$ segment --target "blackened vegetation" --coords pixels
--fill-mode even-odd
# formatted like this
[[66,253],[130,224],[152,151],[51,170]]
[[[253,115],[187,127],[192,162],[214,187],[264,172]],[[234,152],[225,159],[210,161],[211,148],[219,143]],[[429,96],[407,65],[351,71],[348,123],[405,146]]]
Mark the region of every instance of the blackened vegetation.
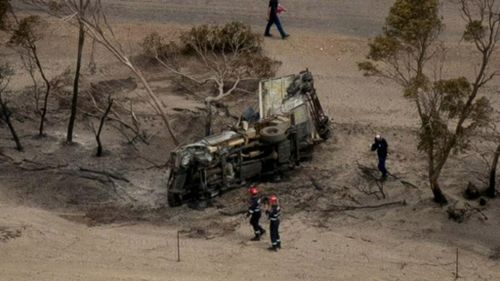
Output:
[[6,123],[8,127],[14,141],[16,145],[16,149],[19,151],[23,151],[23,146],[21,145],[20,140],[14,127],[11,120],[12,112],[7,103],[2,96],[1,92],[0,95],[0,112],[1,120]]
[[492,254],[490,255],[490,259],[495,260],[495,261],[500,260],[500,247],[498,247],[494,249]]
[[0,226],[0,242],[7,242],[10,240],[16,239],[22,235],[22,230],[20,229],[13,229],[2,226]]
[[489,183],[488,188],[486,192],[487,196],[491,197],[492,198],[496,197],[498,192],[496,186],[497,167],[500,156],[500,143],[497,147],[495,152],[493,158],[490,169],[489,176]]
[[110,114],[114,101],[111,97],[111,95],[109,95],[107,101],[107,105],[100,119],[99,125],[97,129],[95,127],[93,123],[89,119],[89,126],[92,130],[95,136],[95,137],[97,144],[97,149],[96,156],[100,158],[103,154],[103,148],[101,140],[101,134],[105,123],[108,118],[109,113]]
[[15,22],[15,26],[11,32],[12,34],[9,43],[15,47],[24,63],[31,76],[34,83],[34,87],[36,103],[36,110],[39,111],[39,102],[37,81],[34,76],[35,68],[37,69],[45,85],[45,94],[43,100],[43,105],[40,114],[39,136],[41,137],[45,136],[44,131],[49,96],[53,85],[49,80],[46,74],[39,57],[37,43],[39,40],[43,39],[43,31],[45,30],[46,26],[39,16],[29,16]]
[[21,143],[17,133],[13,125],[11,118],[13,112],[9,106],[7,101],[4,95],[7,91],[8,83],[9,85],[10,78],[13,74],[12,69],[7,65],[0,65],[0,125],[2,122],[6,124],[11,134],[16,146],[17,151],[22,151],[23,147]]
[[3,30],[7,28],[8,24],[8,14],[11,9],[10,0],[1,0],[0,3],[0,30]]

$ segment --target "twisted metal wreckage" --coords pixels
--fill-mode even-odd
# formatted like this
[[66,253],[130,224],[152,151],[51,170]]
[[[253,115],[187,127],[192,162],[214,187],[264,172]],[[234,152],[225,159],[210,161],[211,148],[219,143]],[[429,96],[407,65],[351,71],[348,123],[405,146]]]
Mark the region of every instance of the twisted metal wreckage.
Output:
[[242,186],[249,181],[268,176],[277,175],[296,166],[303,160],[312,157],[313,146],[320,141],[328,139],[330,135],[330,121],[323,111],[314,87],[314,80],[312,74],[307,70],[297,74],[261,81],[259,85],[259,113],[250,108],[244,112],[237,125],[231,130],[214,135],[206,137],[195,143],[179,147],[171,153],[170,164],[170,173],[168,183],[168,205],[177,207],[187,200],[205,200],[216,196],[226,190]]

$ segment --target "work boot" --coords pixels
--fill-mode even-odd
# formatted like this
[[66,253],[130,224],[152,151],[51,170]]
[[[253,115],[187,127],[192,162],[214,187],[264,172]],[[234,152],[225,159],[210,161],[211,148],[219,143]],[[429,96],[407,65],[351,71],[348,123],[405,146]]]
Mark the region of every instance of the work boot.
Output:
[[271,246],[267,248],[269,249],[267,250],[271,251],[278,252],[278,250],[277,246]]
[[272,37],[272,34],[268,33],[270,34],[264,34],[265,37]]
[[288,38],[289,37],[291,36],[288,34],[286,34],[282,36],[283,41],[284,40]]
[[261,236],[265,234],[266,232],[265,228],[264,230],[263,228],[261,231]]
[[250,240],[252,241],[260,241],[260,237],[261,236],[257,235]]
[[281,249],[281,242],[278,242],[277,244],[277,248],[280,249]]

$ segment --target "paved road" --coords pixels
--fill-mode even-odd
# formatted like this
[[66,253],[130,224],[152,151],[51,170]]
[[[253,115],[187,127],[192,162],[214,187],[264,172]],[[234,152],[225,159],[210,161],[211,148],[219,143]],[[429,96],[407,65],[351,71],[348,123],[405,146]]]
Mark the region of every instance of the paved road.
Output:
[[[104,0],[103,2],[107,8],[107,13],[113,20],[124,21],[129,20],[155,22],[167,22],[183,24],[221,23],[235,20],[250,24],[255,27],[263,29],[265,25],[265,17],[268,1],[264,0]],[[384,20],[394,0],[283,0],[281,1],[289,10],[282,18],[285,28],[324,32],[365,38],[372,37],[380,33]],[[455,37],[460,34],[461,26],[456,8],[445,2],[443,10],[448,28],[447,33]]]
[[[224,23],[235,19],[262,28],[265,24],[265,16],[268,0],[107,0],[103,1],[109,8],[109,14],[115,18],[122,19],[130,19],[163,22],[172,22],[184,24],[217,23]],[[282,19],[286,28],[325,32],[360,37],[372,37],[380,32],[385,18],[394,0],[282,0],[281,2],[290,10]],[[447,26],[447,37],[451,36],[456,37],[460,35],[462,29],[457,7],[445,1],[442,12],[445,17],[445,22]]]
[[[267,0],[150,0],[146,1],[134,0],[108,0],[104,1],[108,7],[112,17],[120,19],[128,19],[171,22],[186,24],[195,23],[222,23],[232,20],[237,20],[256,26],[264,26]],[[380,31],[385,16],[393,0],[283,0],[282,3],[290,10],[282,19],[286,28],[316,30],[323,32],[331,32],[353,36],[370,37],[376,34]]]

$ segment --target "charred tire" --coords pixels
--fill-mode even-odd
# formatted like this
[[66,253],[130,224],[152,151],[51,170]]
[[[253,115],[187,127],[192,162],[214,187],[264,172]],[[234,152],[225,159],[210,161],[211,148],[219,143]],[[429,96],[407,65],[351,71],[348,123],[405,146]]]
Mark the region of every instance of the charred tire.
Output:
[[324,140],[325,140],[329,139],[332,133],[331,131],[330,122],[327,118],[319,127],[319,128],[318,132],[320,137]]
[[324,140],[326,140],[330,138],[331,136],[331,132],[330,128],[326,128],[322,129],[319,133],[320,138]]
[[287,139],[287,135],[286,130],[279,126],[270,126],[264,128],[260,131],[261,139],[266,142],[271,143],[278,143],[283,141]]
[[177,207],[181,205],[182,205],[182,198],[180,194],[171,192],[169,192],[167,193],[167,197],[168,205],[171,207]]
[[307,93],[312,92],[313,88],[312,83],[310,82],[304,82],[301,88],[301,89],[303,93]]

